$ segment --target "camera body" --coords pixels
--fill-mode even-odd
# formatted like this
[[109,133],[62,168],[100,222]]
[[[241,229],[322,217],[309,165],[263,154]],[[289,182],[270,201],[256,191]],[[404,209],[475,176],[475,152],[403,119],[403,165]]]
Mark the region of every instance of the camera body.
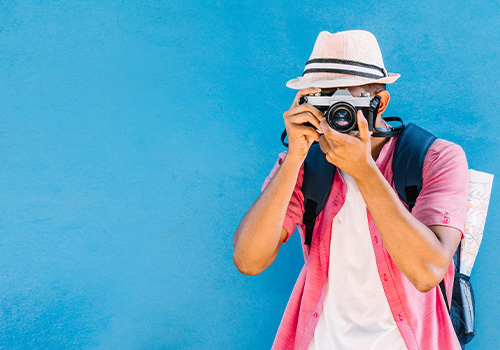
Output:
[[338,89],[331,95],[327,95],[320,93],[304,96],[299,99],[299,104],[308,103],[315,107],[323,113],[330,127],[338,132],[356,134],[359,132],[357,121],[357,111],[360,109],[368,122],[368,126],[370,133],[372,133],[375,120],[378,113],[378,108],[380,101],[380,97],[376,95],[373,99],[369,93],[362,93],[360,97],[353,97],[347,89]]

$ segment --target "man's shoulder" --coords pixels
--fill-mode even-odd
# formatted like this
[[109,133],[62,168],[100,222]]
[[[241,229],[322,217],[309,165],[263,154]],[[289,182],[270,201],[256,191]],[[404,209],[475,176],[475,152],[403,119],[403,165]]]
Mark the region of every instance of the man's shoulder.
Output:
[[436,139],[429,149],[424,160],[422,172],[423,178],[425,183],[432,179],[435,180],[440,179],[447,182],[467,183],[468,171],[468,162],[464,151],[461,146],[453,142],[441,139]]
[[425,157],[424,166],[427,164],[437,162],[441,163],[442,162],[453,160],[462,162],[462,160],[466,162],[466,158],[465,153],[460,145],[450,141],[437,138],[433,143],[429,149]]
[[461,146],[451,141],[450,141],[443,139],[437,138],[432,145],[431,148],[433,148],[437,151],[440,151],[453,149],[457,149],[461,150],[462,149]]

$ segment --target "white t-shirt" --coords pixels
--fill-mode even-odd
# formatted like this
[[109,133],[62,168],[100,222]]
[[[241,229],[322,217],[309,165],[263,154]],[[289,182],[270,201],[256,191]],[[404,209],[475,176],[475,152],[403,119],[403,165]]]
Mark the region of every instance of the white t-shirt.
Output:
[[406,350],[407,348],[391,313],[378,272],[369,230],[366,205],[354,180],[348,174],[340,172],[347,185],[347,191],[345,203],[333,220],[330,250],[329,272],[323,308],[312,340],[307,350]]

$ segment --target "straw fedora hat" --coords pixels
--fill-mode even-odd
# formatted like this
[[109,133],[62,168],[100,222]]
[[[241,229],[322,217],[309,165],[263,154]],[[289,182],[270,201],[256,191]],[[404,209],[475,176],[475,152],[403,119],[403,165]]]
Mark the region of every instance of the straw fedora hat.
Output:
[[286,86],[296,90],[312,87],[318,88],[359,86],[371,83],[390,84],[398,79],[401,75],[393,73],[388,73],[384,65],[382,55],[377,40],[372,33],[362,30],[352,30],[332,34],[326,31],[321,32],[318,36],[309,60],[306,65],[302,76],[288,81]]

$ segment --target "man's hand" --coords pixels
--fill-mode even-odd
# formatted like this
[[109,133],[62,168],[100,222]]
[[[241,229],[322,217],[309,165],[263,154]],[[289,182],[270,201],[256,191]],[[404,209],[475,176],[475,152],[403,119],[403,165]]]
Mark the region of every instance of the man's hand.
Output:
[[[283,116],[288,137],[289,145],[287,158],[294,158],[301,162],[305,159],[310,147],[314,141],[319,141],[320,135],[315,129],[322,131],[320,124],[320,122],[324,117],[323,113],[313,106],[306,103],[299,105],[299,99],[304,96],[317,93],[321,91],[320,89],[312,88],[299,90],[289,110],[284,113]],[[308,121],[313,127],[302,125]]]
[[323,131],[319,141],[321,149],[326,155],[327,160],[351,176],[356,180],[356,178],[363,175],[367,169],[375,164],[371,154],[371,136],[368,129],[368,123],[360,109],[357,114],[357,120],[359,131],[357,135],[346,134],[338,132],[330,127],[325,118],[321,120],[320,125]]

